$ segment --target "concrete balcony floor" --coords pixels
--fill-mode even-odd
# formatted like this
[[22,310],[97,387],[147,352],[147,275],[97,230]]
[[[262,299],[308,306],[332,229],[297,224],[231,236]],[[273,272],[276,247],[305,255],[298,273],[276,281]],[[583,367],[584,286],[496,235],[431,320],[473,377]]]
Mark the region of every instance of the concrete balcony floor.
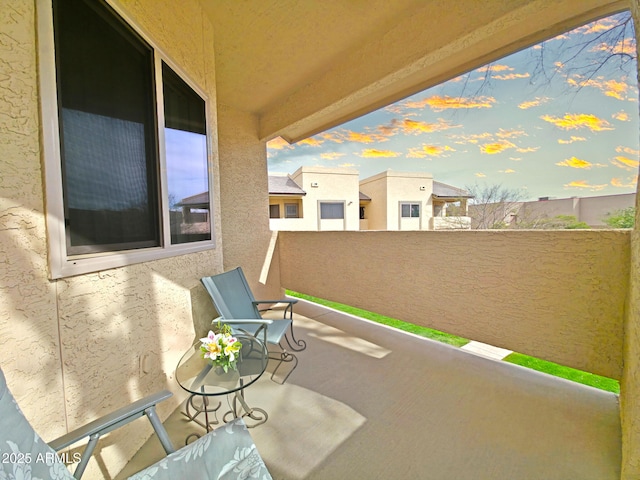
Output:
[[[295,327],[297,336],[307,341],[308,348],[299,354],[299,365],[284,386],[272,382],[267,374],[247,390],[246,397],[251,406],[264,408],[270,416],[266,423],[249,430],[274,479],[400,479],[477,480],[481,479],[612,480],[620,478],[621,437],[618,400],[616,395],[487,358],[300,301],[296,308]],[[201,430],[177,411],[165,423],[176,445],[182,445],[188,432]],[[160,457],[159,443],[152,439],[125,469],[135,471]]]

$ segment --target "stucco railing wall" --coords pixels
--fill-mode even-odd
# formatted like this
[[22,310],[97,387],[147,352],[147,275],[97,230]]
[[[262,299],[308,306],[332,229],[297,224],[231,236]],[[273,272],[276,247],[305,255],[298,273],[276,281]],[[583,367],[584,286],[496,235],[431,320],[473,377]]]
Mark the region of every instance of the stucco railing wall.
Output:
[[451,231],[429,232],[279,232],[282,287],[373,311],[411,322],[606,376],[620,378],[622,367],[623,317],[629,277],[630,235],[628,231],[563,230],[559,231]]

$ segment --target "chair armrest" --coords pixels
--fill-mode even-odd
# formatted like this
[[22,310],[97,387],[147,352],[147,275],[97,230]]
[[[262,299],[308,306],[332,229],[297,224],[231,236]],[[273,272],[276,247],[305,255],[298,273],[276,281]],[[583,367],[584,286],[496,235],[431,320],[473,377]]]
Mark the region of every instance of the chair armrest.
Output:
[[104,416],[99,418],[48,443],[54,450],[58,451],[67,447],[85,438],[98,434],[102,435],[114,430],[146,414],[147,410],[153,407],[158,403],[174,395],[169,390],[165,390],[146,397]]
[[298,299],[279,299],[277,300],[256,300],[252,302],[255,305],[269,303],[275,304],[279,303],[283,303],[294,304],[298,303]]

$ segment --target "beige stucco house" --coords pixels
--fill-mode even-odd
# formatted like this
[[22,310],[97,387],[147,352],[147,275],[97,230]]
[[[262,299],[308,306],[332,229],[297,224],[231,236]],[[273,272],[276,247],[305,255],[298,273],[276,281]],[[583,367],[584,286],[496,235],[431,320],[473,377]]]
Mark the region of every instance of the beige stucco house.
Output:
[[[310,232],[271,232],[268,219],[266,141],[280,136],[293,143],[598,17],[629,8],[638,22],[638,0],[493,0],[325,2],[305,1],[127,0],[56,2],[56,27],[50,0],[0,0],[0,142],[3,151],[0,166],[0,364],[24,413],[46,440],[162,387],[179,393],[173,372],[180,357],[215,314],[198,279],[241,265],[257,297],[274,297],[286,287],[620,379],[620,428],[621,479],[640,479],[640,238],[637,231],[485,232],[480,231]],[[184,178],[174,166],[175,144],[185,148],[209,194],[210,225],[199,238],[171,223],[171,196],[188,199],[189,193],[172,192],[174,178]],[[111,479],[151,432],[138,426],[116,433],[101,452],[101,464]],[[159,409],[163,419],[178,405],[179,395]],[[131,61],[125,79],[113,58]],[[101,478],[101,470],[94,465],[87,478]],[[308,196],[314,188],[301,184]]]
[[[470,218],[466,216],[467,200],[472,196],[462,189],[433,181],[431,174],[423,173],[398,172],[389,170],[359,181],[357,170],[346,168],[301,167],[290,175],[269,175],[269,212],[271,229],[277,231],[366,230],[425,230],[470,229]],[[449,212],[446,208],[451,205],[456,207]]]

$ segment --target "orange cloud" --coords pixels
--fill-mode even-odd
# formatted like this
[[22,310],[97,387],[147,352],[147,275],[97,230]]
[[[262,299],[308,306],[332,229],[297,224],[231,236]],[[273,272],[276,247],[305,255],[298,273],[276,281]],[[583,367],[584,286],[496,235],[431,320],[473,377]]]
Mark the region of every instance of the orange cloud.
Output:
[[624,40],[616,42],[613,46],[609,44],[604,42],[597,45],[590,50],[592,52],[607,52],[613,54],[622,54],[631,55],[635,56],[635,40],[630,38],[625,38]]
[[586,137],[571,136],[569,140],[558,139],[558,143],[561,144],[570,144],[579,141],[586,141]]
[[591,87],[599,90],[607,96],[621,100],[626,100],[626,94],[629,89],[629,85],[625,82],[614,79],[604,80],[601,76],[595,79],[581,80],[577,80],[574,78],[567,79],[567,83],[573,86],[582,87]]
[[541,98],[537,97],[534,100],[528,101],[523,102],[518,105],[518,108],[525,110],[531,108],[539,106],[547,102],[549,99],[545,97]]
[[637,185],[638,179],[638,175],[631,177],[627,178],[627,183],[624,183],[622,179],[618,178],[612,178],[611,183],[613,186],[621,188],[635,188]]
[[436,95],[422,100],[404,103],[404,107],[409,108],[423,108],[428,106],[435,111],[440,111],[448,109],[461,109],[484,108],[491,108],[496,102],[495,98],[485,96],[471,97],[471,98],[440,96]]
[[267,142],[267,148],[275,150],[281,150],[287,148],[291,149],[292,148],[293,148],[288,142],[281,137],[277,137]]
[[636,150],[633,149],[628,147],[619,146],[614,150],[618,153],[625,153],[630,155],[639,156],[640,156],[640,151]]
[[516,148],[515,144],[505,140],[484,144],[479,147],[481,152],[487,154],[497,154],[511,148]]
[[526,132],[523,130],[514,130],[516,129],[508,130],[504,130],[501,127],[496,135],[499,138],[514,138],[522,136],[528,136]]
[[590,169],[593,165],[589,162],[585,160],[579,159],[574,156],[561,162],[555,164],[559,166],[564,166],[574,168],[586,169]]
[[630,116],[625,112],[623,110],[612,115],[612,118],[616,119],[614,120],[625,121],[630,121]]
[[363,158],[392,157],[396,157],[401,156],[401,153],[388,150],[369,149],[365,149],[358,155]]
[[493,135],[487,132],[481,134],[461,135],[457,135],[452,138],[459,139],[455,143],[464,144],[469,143],[473,144],[477,144],[481,140],[492,139]]
[[516,173],[516,171],[512,169],[507,169],[499,172],[502,173],[509,174],[513,173]]
[[346,155],[346,153],[332,152],[327,152],[319,154],[322,159],[330,160],[333,160],[341,157]]
[[486,176],[486,174],[479,172],[478,172],[474,174],[476,177],[481,178],[485,178]]
[[335,143],[340,143],[338,144],[344,143],[344,139],[339,135],[335,132],[326,132],[321,134],[320,133],[320,137],[324,139],[324,140],[331,141]]
[[387,141],[388,139],[387,137],[379,134],[373,133],[362,133],[358,132],[348,131],[346,134],[346,141],[350,142],[359,143],[364,143],[366,144],[378,142]]
[[594,191],[598,191],[602,190],[607,187],[607,184],[595,185],[590,185],[587,181],[581,180],[573,181],[567,184],[563,184],[565,188],[577,188],[588,189]]
[[512,71],[515,69],[511,67],[506,65],[495,64],[490,64],[483,67],[478,68],[477,71],[480,72],[493,72],[508,71]]
[[527,73],[523,74],[511,73],[512,74],[498,75],[493,75],[491,78],[498,80],[511,80],[523,78],[529,78],[531,74]]
[[441,156],[447,152],[456,150],[449,146],[423,145],[422,147],[414,148],[409,149],[409,153],[405,156],[408,158],[416,158],[437,157]]
[[637,169],[640,165],[640,161],[632,159],[622,156],[617,156],[610,162],[615,166],[628,170],[632,170]]
[[569,130],[583,128],[587,128],[594,132],[598,131],[613,130],[610,124],[605,120],[599,118],[592,114],[567,114],[561,118],[548,115],[544,115],[540,117],[542,119],[557,126],[557,127],[565,130]]
[[319,147],[320,146],[325,142],[312,137],[301,140],[295,144],[298,145],[307,145],[315,147]]
[[430,133],[460,127],[460,125],[451,125],[447,122],[439,118],[439,123],[431,123],[413,120],[407,118],[398,123],[404,134],[413,134]]

